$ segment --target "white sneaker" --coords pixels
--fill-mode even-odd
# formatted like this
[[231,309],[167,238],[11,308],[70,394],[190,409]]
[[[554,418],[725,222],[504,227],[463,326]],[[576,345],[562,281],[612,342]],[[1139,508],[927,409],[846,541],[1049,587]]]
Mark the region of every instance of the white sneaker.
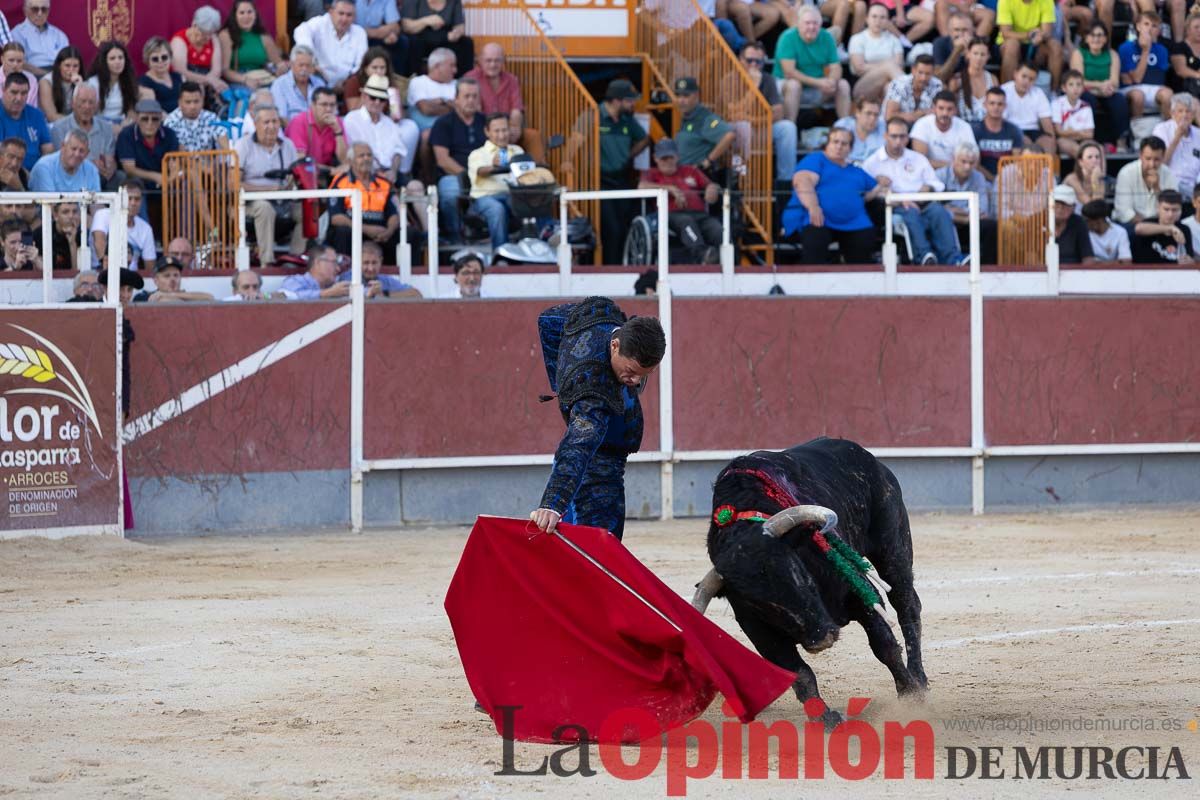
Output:
[[937,259],[935,253],[929,252],[922,258],[920,262],[921,266],[933,265],[936,264]]
[[838,43],[837,48],[837,55],[840,63],[845,64],[849,63],[849,55],[844,45]]

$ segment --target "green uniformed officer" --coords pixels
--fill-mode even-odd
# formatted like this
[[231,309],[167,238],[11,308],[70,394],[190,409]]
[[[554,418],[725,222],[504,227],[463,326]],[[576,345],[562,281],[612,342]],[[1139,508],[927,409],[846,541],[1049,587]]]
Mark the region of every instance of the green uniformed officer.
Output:
[[[599,123],[601,188],[607,190],[632,188],[636,185],[631,172],[632,160],[650,144],[646,132],[633,116],[634,102],[640,95],[629,80],[617,79],[609,83],[601,106]],[[604,263],[619,264],[622,260],[626,232],[638,206],[635,200],[605,200],[601,201],[601,239]]]
[[679,150],[679,163],[696,166],[711,176],[713,168],[731,147],[736,135],[732,127],[718,115],[699,102],[699,88],[697,80],[692,77],[685,77],[675,80],[673,88],[677,99],[676,104],[681,116],[679,128],[674,138]]

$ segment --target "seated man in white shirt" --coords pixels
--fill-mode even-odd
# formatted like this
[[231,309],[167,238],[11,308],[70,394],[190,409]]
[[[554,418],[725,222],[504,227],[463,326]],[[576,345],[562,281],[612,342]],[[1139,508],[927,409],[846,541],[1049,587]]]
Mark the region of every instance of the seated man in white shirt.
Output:
[[493,252],[508,241],[508,222],[511,211],[509,186],[499,177],[511,173],[510,162],[513,157],[524,152],[521,147],[508,144],[509,133],[508,114],[497,112],[487,116],[485,123],[486,143],[469,154],[467,171],[471,184],[471,194],[474,210],[486,219]]
[[293,32],[294,44],[307,46],[314,52],[318,68],[331,88],[339,88],[349,75],[358,69],[368,48],[368,41],[365,29],[355,23],[356,7],[354,0],[333,0],[327,13],[304,22],[297,26]]
[[423,132],[431,128],[438,118],[453,110],[456,91],[457,58],[454,52],[447,48],[437,48],[430,53],[427,60],[427,74],[414,77],[409,81],[407,92],[407,103],[409,107],[409,116]]
[[1081,212],[1089,231],[1089,238],[1095,258],[1101,262],[1112,262],[1131,263],[1132,259],[1129,236],[1125,227],[1114,223],[1109,218],[1109,206],[1105,200],[1093,200],[1083,205]]
[[1198,103],[1192,95],[1182,92],[1174,95],[1170,102],[1171,117],[1154,126],[1152,135],[1160,138],[1166,145],[1165,162],[1178,182],[1178,189],[1185,198],[1191,198],[1200,170],[1200,129],[1194,123],[1194,116]]
[[397,123],[386,113],[388,98],[388,78],[382,75],[371,75],[362,90],[363,105],[344,116],[343,123],[348,140],[352,143],[365,143],[370,147],[375,160],[375,170],[394,185],[404,185],[411,170],[420,134],[415,124],[410,119],[404,119]]
[[1006,100],[1005,120],[1016,126],[1024,135],[1027,148],[1035,146],[1043,153],[1054,154],[1056,146],[1049,102],[1044,92],[1035,86],[1038,70],[1032,63],[1025,62],[1018,67],[1011,81],[1004,83],[1000,88],[1005,92]]
[[963,144],[975,144],[975,138],[971,126],[957,116],[957,99],[954,93],[944,89],[935,96],[933,107],[934,114],[921,117],[913,126],[911,133],[912,149],[926,156],[935,170],[951,164],[958,147]]
[[[899,118],[894,118],[887,123],[885,146],[864,161],[861,168],[893,193],[939,192],[945,188],[925,156],[908,148],[909,130],[907,122]],[[961,266],[969,264],[970,256],[961,252],[953,219],[944,206],[937,202],[917,203],[906,201],[896,206],[895,212],[905,223],[915,259],[920,265],[943,264]]]
[[[143,269],[150,270],[154,268],[157,256],[153,232],[150,225],[138,215],[140,210],[144,192],[144,185],[138,178],[125,180],[124,186],[128,197],[127,222],[127,238],[129,257],[128,269],[133,270]],[[95,213],[91,226],[93,263],[107,269],[108,239],[111,211],[106,205]]]

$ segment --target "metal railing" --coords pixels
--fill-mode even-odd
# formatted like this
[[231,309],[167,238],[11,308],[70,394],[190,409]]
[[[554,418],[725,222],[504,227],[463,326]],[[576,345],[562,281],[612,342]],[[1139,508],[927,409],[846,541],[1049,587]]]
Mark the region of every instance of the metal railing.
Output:
[[[547,151],[549,166],[565,189],[574,190],[599,188],[600,182],[599,143],[599,117],[597,104],[567,63],[558,47],[543,33],[520,0],[469,0],[464,6],[467,33],[473,38],[478,48],[491,41],[500,44],[506,53],[506,69],[518,77],[525,106],[525,125],[536,129],[545,137],[560,135],[565,138],[564,146]],[[595,231],[600,230],[598,201],[582,201],[575,212],[589,218]]]
[[167,153],[163,159],[163,245],[180,236],[193,243],[198,254],[197,263],[207,268],[226,269],[234,266],[239,233],[237,213],[239,195],[241,190],[239,160],[235,150],[210,150],[206,151]]
[[[644,83],[643,90],[648,95],[652,87],[664,91],[674,102],[673,81],[683,77],[695,77],[699,84],[701,102],[738,128],[740,136],[731,154],[729,165],[737,177],[746,225],[762,239],[762,244],[749,244],[746,248],[762,250],[767,263],[773,263],[773,166],[772,115],[770,107],[708,17],[701,10],[695,0],[647,0],[637,16],[636,46],[644,61],[650,80]],[[673,129],[678,129],[678,113],[673,112]]]
[[[998,263],[1046,266],[1050,264],[1049,251],[1054,242],[1054,222],[1052,192],[1054,185],[1054,164],[1050,155],[1005,156],[997,164],[996,203]],[[1057,272],[1057,262],[1051,268]]]

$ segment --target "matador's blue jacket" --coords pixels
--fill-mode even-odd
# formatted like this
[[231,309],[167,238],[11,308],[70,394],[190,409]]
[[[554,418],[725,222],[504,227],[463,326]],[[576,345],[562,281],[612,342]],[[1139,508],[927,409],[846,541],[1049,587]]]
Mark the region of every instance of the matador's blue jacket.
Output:
[[546,310],[538,317],[539,335],[551,388],[557,393],[560,410],[567,424],[567,430],[556,451],[554,468],[539,506],[564,514],[588,472],[588,468],[597,452],[621,460],[639,449],[643,432],[643,416],[637,392],[619,382],[611,367],[609,348],[613,332],[626,321],[626,316],[612,300],[602,297],[590,297],[578,303],[557,305]]

